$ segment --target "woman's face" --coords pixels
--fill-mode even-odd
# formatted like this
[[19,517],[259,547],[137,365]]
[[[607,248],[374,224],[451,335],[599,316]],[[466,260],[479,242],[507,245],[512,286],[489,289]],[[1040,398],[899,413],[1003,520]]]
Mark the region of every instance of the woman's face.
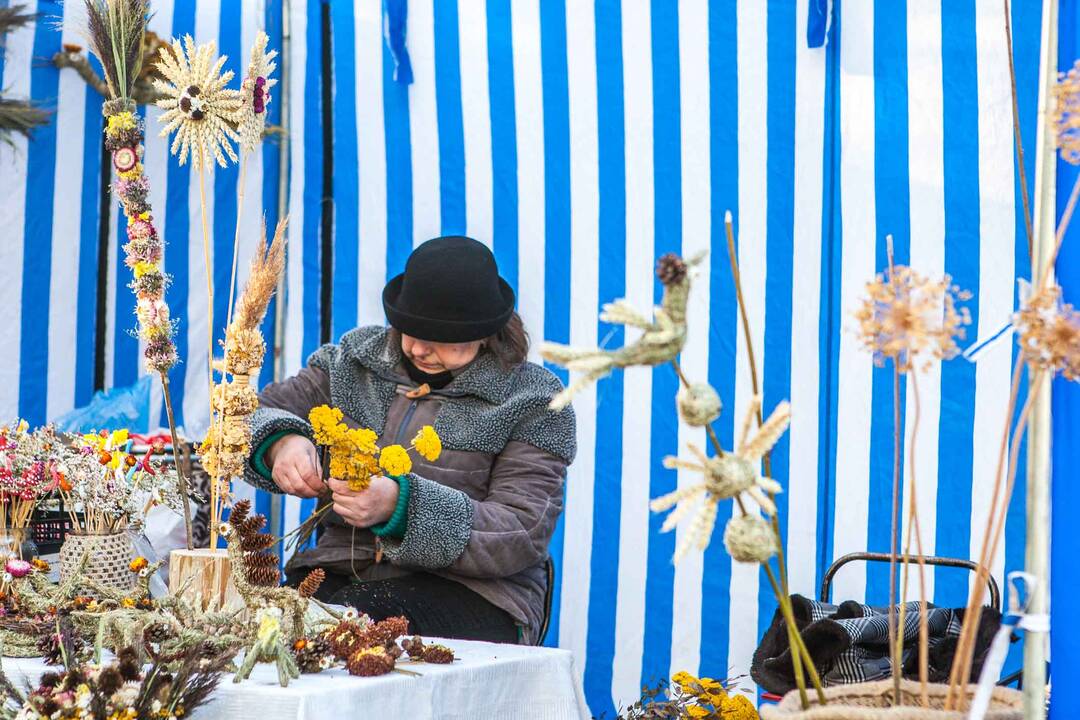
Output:
[[417,368],[426,373],[433,374],[460,369],[471,362],[477,355],[482,345],[482,341],[476,341],[464,343],[444,343],[424,341],[402,333],[401,338],[402,351]]

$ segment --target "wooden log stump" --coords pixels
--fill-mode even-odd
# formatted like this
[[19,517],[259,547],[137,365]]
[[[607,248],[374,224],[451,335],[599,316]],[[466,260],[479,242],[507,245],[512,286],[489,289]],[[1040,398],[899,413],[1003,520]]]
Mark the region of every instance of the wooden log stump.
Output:
[[197,604],[205,611],[236,610],[244,607],[244,601],[238,593],[232,578],[231,562],[225,549],[214,549],[204,548],[191,550],[175,550],[170,553],[169,576],[169,594],[183,598],[193,605]]

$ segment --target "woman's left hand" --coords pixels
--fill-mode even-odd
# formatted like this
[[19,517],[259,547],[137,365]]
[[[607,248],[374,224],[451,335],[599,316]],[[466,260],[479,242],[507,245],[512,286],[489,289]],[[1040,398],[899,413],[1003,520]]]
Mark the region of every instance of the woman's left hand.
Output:
[[374,476],[367,488],[361,491],[350,490],[346,482],[333,478],[328,479],[328,483],[333,495],[333,510],[349,524],[361,528],[367,528],[387,521],[392,515],[398,502],[399,488],[397,482],[384,476]]

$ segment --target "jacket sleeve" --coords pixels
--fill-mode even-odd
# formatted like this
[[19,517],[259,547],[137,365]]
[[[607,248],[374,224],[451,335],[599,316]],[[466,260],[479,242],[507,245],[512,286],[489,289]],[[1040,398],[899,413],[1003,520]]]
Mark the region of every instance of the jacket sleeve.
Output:
[[260,405],[251,418],[252,439],[251,446],[253,450],[245,469],[245,480],[254,487],[272,492],[281,492],[270,476],[264,456],[270,445],[285,434],[300,434],[312,440],[313,433],[307,418],[311,409],[317,406],[330,403],[329,378],[326,372],[319,368],[308,366],[289,379],[269,385],[260,393],[259,400]]
[[408,519],[404,535],[399,539],[383,536],[384,553],[395,564],[433,569],[447,569],[464,576],[493,578],[510,576],[544,561],[557,519],[562,510],[566,460],[523,442],[511,441],[496,458],[492,468],[488,493],[483,499],[474,500],[458,490],[413,474],[409,476]]

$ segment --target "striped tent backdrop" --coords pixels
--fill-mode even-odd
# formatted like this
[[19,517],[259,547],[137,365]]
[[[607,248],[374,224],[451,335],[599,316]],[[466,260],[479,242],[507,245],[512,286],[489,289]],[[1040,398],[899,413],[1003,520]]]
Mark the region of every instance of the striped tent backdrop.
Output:
[[[708,253],[696,276],[683,367],[690,378],[712,382],[725,404],[717,433],[728,448],[753,392],[723,229],[730,211],[766,412],[790,398],[793,425],[772,454],[793,591],[814,597],[826,567],[844,552],[889,549],[893,443],[892,373],[859,349],[851,315],[867,281],[886,264],[885,236],[893,235],[896,259],[932,276],[946,273],[971,294],[969,340],[989,336],[1006,322],[1016,300],[1016,279],[1030,276],[1015,157],[1002,6],[998,0],[833,0],[630,0],[415,0],[407,5],[406,42],[415,82],[402,84],[385,41],[382,1],[160,0],[150,27],[158,34],[216,41],[240,76],[256,29],[265,28],[278,49],[288,32],[287,118],[279,85],[270,121],[287,125],[287,169],[274,139],[246,164],[240,257],[241,282],[263,212],[274,226],[281,173],[287,171],[290,241],[282,333],[284,374],[294,373],[323,340],[325,316],[333,339],[356,325],[383,322],[379,292],[417,243],[439,234],[467,233],[492,246],[534,339],[616,347],[628,339],[622,329],[596,320],[601,304],[623,296],[643,310],[661,298],[652,263],[663,252]],[[566,509],[552,546],[558,579],[548,642],[573,650],[594,713],[634,700],[641,686],[683,669],[719,677],[743,675],[776,605],[757,568],[732,564],[720,542],[674,566],[670,560],[680,532],[662,536],[647,500],[696,478],[664,469],[662,459],[706,438],[677,422],[672,369],[619,372],[576,398],[580,451],[567,479]],[[71,71],[59,72],[47,61],[65,42],[82,43],[77,4],[30,0],[42,19],[7,38],[0,87],[55,108],[54,123],[0,151],[0,297],[11,321],[0,325],[0,414],[42,422],[88,400],[94,388],[95,342],[105,342],[105,386],[127,386],[142,371],[116,209],[100,206],[101,99]],[[913,379],[904,383],[900,433],[915,452],[924,552],[960,557],[977,554],[1013,358],[1003,342],[974,364],[956,359],[918,376],[919,420],[916,431]],[[240,171],[234,167],[200,178],[170,158],[150,107],[145,158],[173,285],[168,292],[183,362],[171,374],[184,425],[194,437],[206,425],[206,284],[199,197],[207,195],[215,331],[223,329]],[[1023,142],[1034,148],[1041,3],[1014,2],[1012,18]],[[852,564],[835,579],[834,598],[883,602],[888,598],[888,569]],[[1024,488],[1018,485],[995,575],[1023,565]],[[960,604],[971,578],[954,569],[930,574],[934,601]],[[103,338],[97,338],[99,227],[109,222]],[[310,501],[287,498],[278,531],[294,528],[312,510]]]
[[[71,70],[59,72],[50,61],[63,44],[85,45],[85,16],[81,3],[42,0],[28,5],[38,21],[7,38],[1,85],[14,96],[30,97],[55,112],[52,123],[35,132],[30,142],[17,137],[12,146],[0,146],[0,173],[5,178],[0,210],[6,237],[0,247],[5,303],[14,319],[0,328],[4,392],[0,394],[0,417],[20,415],[35,425],[88,402],[94,389],[95,340],[104,344],[104,386],[129,386],[145,373],[129,283],[130,271],[123,263],[124,226],[119,208],[110,200],[106,208],[101,203],[102,133],[101,96]],[[166,243],[164,265],[172,280],[165,296],[180,327],[176,340],[182,362],[170,374],[177,419],[189,437],[200,438],[208,423],[207,334],[208,311],[198,175],[169,155],[169,140],[159,136],[158,107],[139,108],[147,127],[144,161],[151,184],[151,201],[156,223]],[[264,217],[272,234],[278,215],[278,188],[281,169],[279,141],[270,140],[246,161],[243,209],[237,221],[239,167],[211,171],[204,180],[214,293],[215,344],[223,338],[236,223],[240,223],[238,282],[242,286]],[[150,30],[165,39],[191,34],[198,43],[215,41],[240,83],[247,65],[249,49],[258,30],[269,32],[272,46],[280,46],[282,26],[281,0],[232,0],[205,2],[154,2]],[[166,423],[158,385],[155,379],[154,416]],[[279,99],[269,105],[269,123],[281,124]],[[274,304],[263,329],[268,338],[274,338]],[[100,248],[100,223],[108,223],[108,246]],[[104,338],[96,337],[97,312],[104,313]],[[107,276],[99,278],[99,252],[107,256]],[[99,279],[105,281],[104,308],[97,307]],[[269,357],[260,379],[272,379],[273,360]],[[258,505],[269,512],[269,497],[262,492]],[[241,485],[239,494],[255,498],[253,489]]]

